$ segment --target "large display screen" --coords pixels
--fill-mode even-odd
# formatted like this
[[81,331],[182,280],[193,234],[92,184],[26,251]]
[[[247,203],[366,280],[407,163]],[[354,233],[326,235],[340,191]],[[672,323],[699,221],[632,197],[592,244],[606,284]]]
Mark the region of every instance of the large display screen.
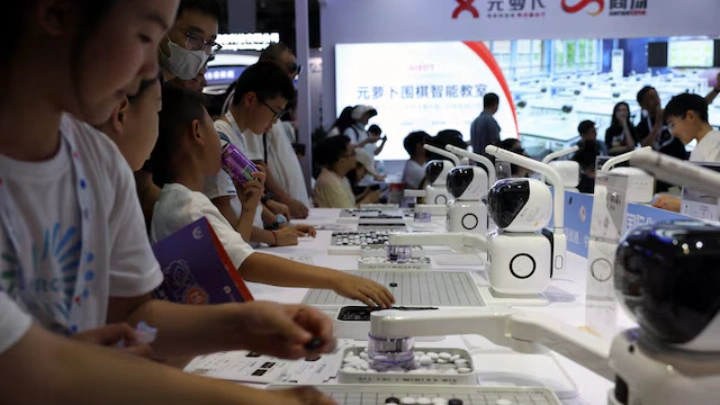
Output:
[[714,60],[714,41],[710,40],[685,40],[681,41],[670,41],[668,45],[668,67],[697,67],[708,68],[713,66]]
[[487,46],[481,42],[434,42],[424,43],[342,44],[336,47],[336,105],[338,113],[348,106],[369,105],[377,109],[378,115],[369,123],[379,125],[388,137],[388,143],[380,159],[408,159],[403,147],[403,138],[412,131],[422,130],[434,135],[443,129],[456,129],[469,141],[471,122],[483,111],[483,98],[486,93],[494,92],[500,97],[500,107],[495,117],[501,128],[501,138],[517,137],[518,133],[515,110],[508,85],[498,64]]

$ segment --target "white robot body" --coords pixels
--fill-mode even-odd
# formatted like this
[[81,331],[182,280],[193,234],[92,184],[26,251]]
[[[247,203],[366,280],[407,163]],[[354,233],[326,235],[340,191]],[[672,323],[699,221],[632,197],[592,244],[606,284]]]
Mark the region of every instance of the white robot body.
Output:
[[492,234],[488,239],[488,246],[489,280],[493,290],[500,294],[513,295],[536,295],[544,293],[550,283],[552,255],[552,245],[549,239],[545,235],[534,233],[517,233],[506,232]]
[[628,176],[628,192],[627,199],[628,203],[649,204],[653,200],[655,189],[655,179],[646,172],[640,169],[631,167],[622,167],[612,169],[611,172],[626,175]]
[[485,235],[488,230],[488,224],[487,207],[482,201],[464,201],[452,200],[448,207],[448,213],[446,221],[446,228],[448,232],[455,233],[471,232]]
[[639,329],[627,330],[614,338],[610,353],[610,365],[617,375],[615,388],[608,393],[608,405],[644,404],[661,405],[703,405],[716,403],[720,397],[720,376],[718,372],[720,361],[717,354],[705,353],[701,355],[686,356],[661,350],[655,351],[638,342]]
[[450,199],[450,195],[446,185],[448,173],[454,166],[453,162],[445,160],[434,160],[426,163],[425,168],[426,177],[428,185],[426,189],[425,203],[432,205],[446,205]]
[[450,171],[447,178],[447,189],[454,198],[448,205],[448,214],[446,222],[446,228],[448,232],[470,232],[485,235],[488,229],[487,205],[481,201],[488,188],[488,175],[484,170],[478,167],[466,166],[459,166]]
[[566,191],[570,191],[576,189],[579,184],[580,178],[580,167],[578,163],[574,161],[554,161],[549,163],[550,167],[556,170],[562,179]]
[[491,235],[488,239],[489,280],[493,290],[501,294],[512,295],[535,295],[542,294],[548,286],[554,270],[562,268],[562,261],[557,268],[552,257],[561,257],[554,254],[554,244],[551,233],[540,233],[548,224],[552,216],[552,195],[548,187],[543,182],[533,179],[508,179],[497,182],[488,195],[488,205],[493,221],[497,224],[500,231]]

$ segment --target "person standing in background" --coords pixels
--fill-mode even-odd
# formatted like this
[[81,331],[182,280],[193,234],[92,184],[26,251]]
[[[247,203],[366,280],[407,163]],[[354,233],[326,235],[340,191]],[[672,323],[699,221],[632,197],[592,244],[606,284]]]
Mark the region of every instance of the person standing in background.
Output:
[[[643,146],[650,146],[656,151],[683,160],[688,160],[688,155],[682,142],[673,136],[669,129],[665,120],[664,113],[659,96],[655,88],[647,86],[641,89],[637,94],[637,100],[645,114],[636,128],[638,140]],[[656,192],[667,192],[672,187],[668,183],[656,181]]]
[[376,156],[382,153],[387,141],[387,137],[382,137],[382,129],[377,125],[372,124],[368,129],[368,134],[371,139],[377,139],[381,141],[381,145],[376,147],[376,142],[370,143],[365,146],[365,150],[373,156]]
[[498,145],[500,142],[500,135],[501,129],[494,117],[498,110],[499,106],[499,98],[497,94],[493,93],[487,93],[484,97],[484,107],[483,111],[473,122],[471,126],[471,143],[474,153],[485,155],[485,148],[489,145]]
[[364,105],[359,105],[353,108],[351,117],[354,123],[343,132],[343,134],[349,137],[355,148],[365,148],[374,156],[376,153],[377,148],[374,144],[379,140],[379,135],[367,133],[366,128],[370,119],[378,115],[377,110],[370,106]]
[[630,120],[630,109],[628,103],[621,102],[616,104],[613,110],[611,125],[606,131],[605,136],[605,142],[610,156],[617,156],[634,150],[636,145],[635,141],[636,135],[635,129]]
[[407,189],[419,189],[423,179],[425,178],[425,170],[424,166],[428,159],[428,154],[423,146],[430,141],[431,137],[429,134],[423,131],[411,132],[404,140],[403,145],[410,158],[406,163],[403,174],[402,181]]

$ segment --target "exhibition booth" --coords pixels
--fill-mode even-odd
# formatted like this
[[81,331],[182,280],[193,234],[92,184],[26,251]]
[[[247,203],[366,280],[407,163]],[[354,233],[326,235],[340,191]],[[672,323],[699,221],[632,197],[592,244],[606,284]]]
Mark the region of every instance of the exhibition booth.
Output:
[[[322,50],[313,51],[307,48],[307,1],[297,0],[298,60],[307,68],[298,80],[300,117],[299,142],[310,144],[313,129],[328,129],[345,106],[370,105],[379,113],[369,122],[381,126],[389,141],[380,156],[392,178],[407,158],[402,139],[412,131],[458,130],[467,140],[471,123],[483,109],[483,96],[497,93],[501,104],[496,116],[503,138],[519,138],[529,157],[491,146],[482,151],[424,148],[447,159],[427,162],[425,189],[389,192],[389,202],[342,209],[311,209],[308,218],[292,222],[317,227],[317,237],[301,237],[296,246],[257,249],[298,262],[333,268],[376,281],[395,295],[395,308],[383,312],[330,290],[274,287],[244,282],[228,264],[207,221],[201,220],[155,246],[167,281],[163,286],[181,301],[202,304],[253,299],[313,305],[332,318],[338,349],[319,358],[285,361],[245,351],[212,354],[194,359],[184,368],[188,372],[272,389],[311,385],[331,396],[339,405],[407,405],[708,404],[720,398],[720,348],[717,344],[720,278],[708,272],[720,264],[720,196],[720,175],[715,165],[693,165],[642,148],[614,158],[598,157],[594,194],[579,194],[580,165],[564,159],[577,150],[579,121],[593,120],[600,134],[609,126],[614,104],[625,101],[634,124],[646,118],[635,97],[643,86],[655,86],[663,103],[678,93],[704,94],[720,85],[715,79],[720,71],[720,1],[699,0],[321,0]],[[253,44],[269,36],[219,38],[246,48],[228,49],[209,65],[207,91],[219,93],[258,56]],[[679,213],[653,208],[656,179],[681,190]],[[219,282],[201,285],[200,280],[213,259]],[[175,248],[185,242],[205,245],[207,256]],[[710,125],[720,127],[720,104],[710,105]],[[512,178],[512,166],[536,173],[533,177]],[[303,167],[310,180],[308,156]]]

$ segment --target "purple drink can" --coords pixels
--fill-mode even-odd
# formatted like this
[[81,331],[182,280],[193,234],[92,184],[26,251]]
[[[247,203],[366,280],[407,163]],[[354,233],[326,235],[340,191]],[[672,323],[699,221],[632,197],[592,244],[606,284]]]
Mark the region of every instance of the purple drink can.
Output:
[[233,145],[228,143],[223,147],[222,156],[222,165],[223,169],[236,183],[241,184],[254,180],[252,173],[258,172],[257,167],[248,159]]

